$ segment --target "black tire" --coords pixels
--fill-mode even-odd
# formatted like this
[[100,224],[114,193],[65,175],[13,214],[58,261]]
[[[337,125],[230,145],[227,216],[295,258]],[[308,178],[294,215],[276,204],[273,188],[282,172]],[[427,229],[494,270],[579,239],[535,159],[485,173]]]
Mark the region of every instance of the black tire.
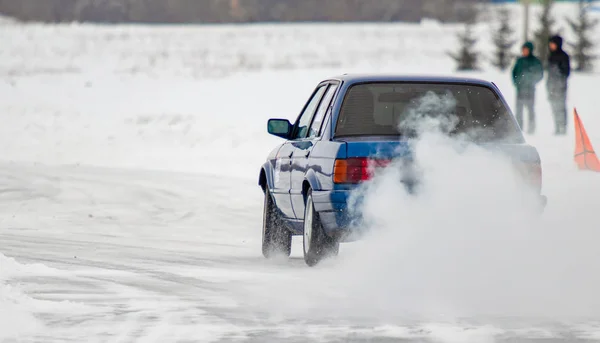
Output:
[[285,227],[279,211],[275,206],[269,190],[266,188],[264,198],[263,219],[262,242],[262,253],[264,257],[268,259],[279,256],[289,257],[291,253],[292,235],[290,231]]
[[318,214],[314,209],[312,197],[312,193],[309,189],[306,200],[304,223],[303,243],[304,259],[306,264],[311,267],[315,266],[324,259],[330,257],[337,256],[339,249],[339,242],[329,237],[325,234]]

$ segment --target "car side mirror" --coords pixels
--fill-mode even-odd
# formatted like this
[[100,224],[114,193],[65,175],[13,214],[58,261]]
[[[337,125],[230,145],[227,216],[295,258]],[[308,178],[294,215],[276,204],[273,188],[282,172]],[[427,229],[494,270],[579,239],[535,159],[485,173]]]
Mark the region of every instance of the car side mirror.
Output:
[[291,136],[292,126],[289,120],[283,119],[269,119],[268,124],[268,133],[282,138],[287,139]]

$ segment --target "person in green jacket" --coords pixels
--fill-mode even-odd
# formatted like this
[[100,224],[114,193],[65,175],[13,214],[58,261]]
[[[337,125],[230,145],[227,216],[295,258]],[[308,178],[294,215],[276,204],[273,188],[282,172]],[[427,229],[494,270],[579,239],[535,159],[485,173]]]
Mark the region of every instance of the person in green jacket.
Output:
[[544,71],[541,61],[533,55],[534,45],[530,42],[526,42],[522,47],[522,56],[517,59],[512,71],[513,81],[517,91],[516,112],[516,118],[519,125],[523,130],[523,108],[526,106],[529,114],[528,127],[528,133],[531,134],[535,132],[535,127],[536,123],[535,116],[535,97],[536,85],[543,79]]

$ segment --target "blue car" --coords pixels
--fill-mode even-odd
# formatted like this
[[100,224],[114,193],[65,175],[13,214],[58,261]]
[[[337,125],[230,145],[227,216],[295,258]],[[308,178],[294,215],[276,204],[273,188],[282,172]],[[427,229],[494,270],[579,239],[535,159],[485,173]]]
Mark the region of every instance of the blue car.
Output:
[[[542,210],[546,203],[546,197],[541,195],[542,181],[540,157],[536,149],[526,143],[523,134],[500,91],[493,83],[476,79],[444,77],[415,77],[380,75],[345,75],[322,80],[316,87],[293,124],[285,119],[269,119],[267,127],[269,133],[285,140],[270,153],[259,174],[259,184],[264,193],[264,205],[262,239],[262,253],[267,259],[279,255],[290,256],[292,235],[303,235],[304,259],[307,265],[314,266],[326,257],[338,255],[340,242],[355,240],[355,233],[361,230],[360,218],[348,203],[351,193],[361,183],[371,179],[372,164],[384,166],[392,160],[403,159],[410,161],[410,141],[419,135],[419,131],[410,125],[400,125],[418,102],[426,96],[451,96],[454,100],[450,113],[458,120],[447,133],[451,135],[478,132],[470,138],[475,142],[502,149],[517,162],[539,195]],[[404,180],[408,190],[413,191],[419,180],[415,178]],[[421,113],[423,117],[440,113]]]

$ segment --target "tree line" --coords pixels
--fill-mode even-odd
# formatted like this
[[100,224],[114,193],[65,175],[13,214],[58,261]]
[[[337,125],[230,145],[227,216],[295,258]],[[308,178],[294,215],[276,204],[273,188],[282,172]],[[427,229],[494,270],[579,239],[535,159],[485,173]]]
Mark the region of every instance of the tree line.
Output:
[[[593,52],[596,45],[594,31],[599,22],[597,19],[590,17],[590,10],[593,0],[578,0],[578,14],[574,18],[569,17],[565,18],[575,39],[567,43],[573,51],[571,55],[574,63],[574,70],[582,72],[589,72],[593,70],[593,62],[596,57]],[[495,48],[493,55],[490,59],[492,65],[501,70],[507,70],[517,56],[513,52],[514,45],[519,41],[515,36],[513,13],[508,7],[499,6],[495,14],[495,21],[491,22],[491,39]],[[477,44],[480,38],[475,35],[474,28],[482,14],[476,7],[470,13],[463,30],[458,33],[459,49],[448,54],[456,61],[458,70],[480,70],[480,62],[484,58],[477,48]],[[535,53],[540,60],[546,62],[548,54],[548,41],[551,36],[556,34],[563,35],[562,28],[557,28],[554,13],[555,0],[540,0],[542,7],[542,11],[537,17],[537,28],[533,33],[533,40],[535,44]]]
[[0,0],[0,13],[26,21],[61,22],[93,22],[114,23],[129,22],[152,23],[226,23],[249,22],[304,22],[308,21],[329,22],[391,22],[395,21],[416,22],[425,17],[439,20],[443,22],[462,22],[466,19],[464,10],[473,4],[488,0],[300,0],[80,0]]

